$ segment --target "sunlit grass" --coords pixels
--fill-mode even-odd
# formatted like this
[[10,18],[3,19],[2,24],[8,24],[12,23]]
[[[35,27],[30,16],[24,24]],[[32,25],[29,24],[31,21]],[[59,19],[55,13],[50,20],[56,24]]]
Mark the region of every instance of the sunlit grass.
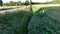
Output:
[[31,7],[33,8],[33,12],[35,12],[39,9],[41,8],[37,6],[35,6]]
[[33,7],[33,11],[34,13],[41,8],[52,7],[60,7],[60,4],[36,4],[38,5],[33,5],[32,9]]

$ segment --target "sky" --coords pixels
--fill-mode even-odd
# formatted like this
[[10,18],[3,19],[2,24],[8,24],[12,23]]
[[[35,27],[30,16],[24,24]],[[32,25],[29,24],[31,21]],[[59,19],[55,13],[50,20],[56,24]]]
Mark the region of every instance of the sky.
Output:
[[[42,2],[40,3],[46,2],[50,2],[54,0],[32,0],[32,2]],[[18,1],[25,2],[27,0],[13,0],[12,1],[17,2]],[[4,3],[11,1],[11,0],[7,0],[3,0],[3,4]]]

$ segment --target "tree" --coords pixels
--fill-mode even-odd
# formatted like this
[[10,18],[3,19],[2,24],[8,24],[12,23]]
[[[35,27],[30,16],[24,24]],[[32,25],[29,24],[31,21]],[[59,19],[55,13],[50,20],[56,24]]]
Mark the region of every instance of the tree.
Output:
[[29,0],[26,0],[25,5],[29,5]]
[[3,6],[3,4],[2,0],[0,0],[0,6]]
[[30,11],[33,12],[32,7],[32,1],[30,0]]

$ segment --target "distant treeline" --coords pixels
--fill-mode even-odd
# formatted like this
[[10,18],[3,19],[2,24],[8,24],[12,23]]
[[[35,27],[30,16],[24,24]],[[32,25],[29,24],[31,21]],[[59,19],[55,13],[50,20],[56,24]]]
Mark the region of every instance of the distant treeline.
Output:
[[[0,0],[0,6],[4,5],[5,6],[18,6],[25,5],[29,5],[29,1],[23,2],[20,1],[16,2],[11,1],[8,3],[3,3],[2,0]],[[43,3],[37,2],[33,3],[35,2],[30,2],[33,4],[60,4],[60,0],[53,0],[55,1]]]
[[5,6],[16,6],[25,5],[29,5],[29,2],[20,2],[22,1],[15,2],[11,1],[8,3],[4,3]]
[[[10,1],[9,3],[4,3],[4,6],[18,6],[25,5],[29,5],[29,2],[28,1],[24,2],[19,1],[17,2]],[[33,4],[47,4],[51,2],[44,3],[34,2],[36,3],[32,2],[30,3]]]
[[60,0],[55,0],[51,2],[41,3],[37,2],[37,3],[32,2],[32,4],[60,4]]

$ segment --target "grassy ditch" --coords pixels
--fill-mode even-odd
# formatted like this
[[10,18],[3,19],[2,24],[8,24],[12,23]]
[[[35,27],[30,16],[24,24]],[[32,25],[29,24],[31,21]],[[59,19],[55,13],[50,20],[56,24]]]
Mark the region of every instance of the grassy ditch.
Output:
[[0,15],[0,25],[1,29],[0,27],[0,33],[3,34],[7,34],[5,33],[10,34],[27,34],[27,28],[28,22],[32,16],[32,13],[31,13],[27,11],[19,11],[17,12],[7,13],[4,15]]
[[[59,9],[60,7],[49,7],[45,8],[41,8],[37,11],[35,13],[31,19],[28,25],[28,34],[60,34],[60,27],[59,24],[60,26],[59,18],[60,20],[59,16],[60,17],[59,13],[60,15],[60,10]],[[42,13],[43,11],[44,10],[47,12]]]

